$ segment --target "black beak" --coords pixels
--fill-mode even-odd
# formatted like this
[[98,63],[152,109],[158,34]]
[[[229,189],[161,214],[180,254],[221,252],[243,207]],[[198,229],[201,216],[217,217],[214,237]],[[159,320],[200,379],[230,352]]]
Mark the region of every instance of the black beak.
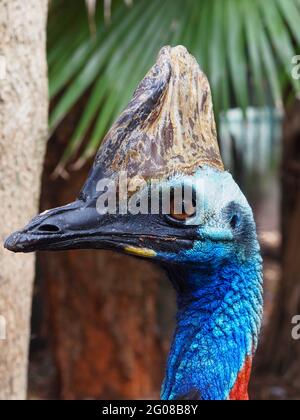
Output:
[[[193,245],[194,234],[193,229],[179,229],[172,227],[159,215],[101,214],[96,210],[95,199],[87,200],[79,199],[67,205],[49,210],[32,219],[30,223],[23,229],[14,233],[7,238],[4,245],[9,250],[15,252],[30,252],[48,250],[54,251],[76,249],[107,249],[126,253],[143,258],[157,258],[159,251],[174,252],[184,249],[190,249]],[[156,228],[159,227],[159,234]]]
[[32,219],[30,223],[22,230],[15,232],[6,239],[4,246],[9,250],[15,252],[30,252],[40,250],[60,250],[93,248],[110,249],[123,248],[129,240],[125,231],[118,234],[114,225],[114,215],[99,215],[94,206],[87,204],[81,200],[77,200],[67,205],[49,210]]
[[67,205],[46,211],[35,217],[23,229],[12,234],[6,239],[4,246],[9,250],[15,252],[30,252],[48,250],[52,251],[78,249],[108,249],[130,254],[142,258],[159,258],[159,252],[176,252],[184,248],[189,249],[193,246],[193,241],[195,234],[194,229],[179,229],[175,226],[171,226],[162,215],[146,214],[114,214],[108,213],[102,214],[97,211],[97,203],[100,194],[95,194],[98,179],[102,179],[103,174],[98,172],[99,167],[95,167],[92,171],[78,199]]
[[82,200],[77,200],[65,206],[52,209],[42,213],[33,219],[25,228],[10,235],[6,240],[4,246],[9,250],[15,252],[28,252],[48,250],[54,251],[59,250],[82,249],[109,249],[117,251],[124,252],[141,257],[153,257],[157,254],[153,249],[153,239],[151,234],[144,235],[143,223],[132,220],[132,217],[108,214],[100,215],[95,208],[95,202],[86,203]]

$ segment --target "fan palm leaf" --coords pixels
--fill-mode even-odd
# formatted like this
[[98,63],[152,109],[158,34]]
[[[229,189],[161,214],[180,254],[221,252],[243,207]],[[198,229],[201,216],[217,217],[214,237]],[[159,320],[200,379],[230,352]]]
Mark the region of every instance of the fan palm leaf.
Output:
[[51,133],[61,123],[80,99],[86,96],[86,106],[60,161],[59,168],[63,168],[68,162],[76,157],[82,163],[96,152],[107,129],[130,98],[135,87],[152,64],[160,48],[166,44],[183,44],[194,54],[211,81],[216,111],[226,110],[233,105],[246,109],[249,105],[258,106],[282,106],[283,93],[289,85],[296,93],[299,89],[299,82],[291,77],[291,59],[300,49],[300,33],[298,29],[300,20],[300,0],[294,0],[150,0],[135,0],[131,2],[120,0],[88,2],[88,8],[85,0],[52,0],[49,17],[48,38],[48,54],[50,89],[50,97],[54,100],[50,120]]

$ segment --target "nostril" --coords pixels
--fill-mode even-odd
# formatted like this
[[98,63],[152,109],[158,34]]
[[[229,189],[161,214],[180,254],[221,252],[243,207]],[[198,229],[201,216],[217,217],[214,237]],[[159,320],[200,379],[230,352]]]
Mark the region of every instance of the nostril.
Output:
[[48,232],[46,233],[53,232],[58,232],[60,231],[59,227],[55,226],[57,225],[47,224],[43,224],[45,225],[42,225],[37,229],[41,232]]

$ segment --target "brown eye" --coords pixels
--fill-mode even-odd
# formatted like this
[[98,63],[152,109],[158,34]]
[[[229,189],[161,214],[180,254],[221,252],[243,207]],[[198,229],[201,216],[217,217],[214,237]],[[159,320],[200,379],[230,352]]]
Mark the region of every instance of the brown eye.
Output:
[[180,221],[185,221],[190,218],[194,216],[196,212],[195,205],[195,200],[189,200],[185,202],[183,201],[181,206],[175,206],[174,198],[172,198],[170,204],[170,216],[174,219]]

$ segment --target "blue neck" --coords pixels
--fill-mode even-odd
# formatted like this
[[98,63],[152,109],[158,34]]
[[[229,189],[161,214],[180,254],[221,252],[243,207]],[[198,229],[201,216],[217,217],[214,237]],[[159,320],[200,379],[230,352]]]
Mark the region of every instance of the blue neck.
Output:
[[168,267],[169,276],[177,291],[178,308],[177,319],[177,325],[170,353],[161,395],[162,399],[194,398],[214,400],[220,400],[227,399],[248,356],[252,357],[257,345],[257,339],[260,327],[262,311],[262,289],[261,258],[258,253],[251,261],[245,261],[242,265],[236,261],[232,261],[221,267],[210,270],[190,268],[178,271],[178,267]]

